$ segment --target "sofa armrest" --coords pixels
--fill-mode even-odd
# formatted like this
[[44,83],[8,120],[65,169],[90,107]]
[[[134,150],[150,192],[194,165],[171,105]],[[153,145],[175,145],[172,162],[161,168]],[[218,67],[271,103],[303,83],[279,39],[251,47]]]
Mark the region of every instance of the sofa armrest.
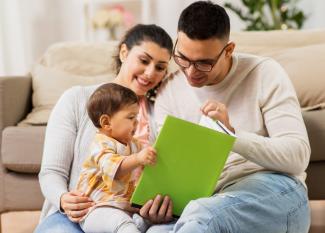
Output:
[[0,77],[0,128],[1,132],[5,127],[15,125],[27,115],[31,108],[32,84],[32,80],[30,76],[16,76],[14,77]]
[[[32,80],[31,76],[15,76],[11,77],[0,77],[0,143],[1,141],[0,148],[1,151],[2,137],[2,132],[5,127],[10,126],[16,125],[19,121],[23,119],[30,110],[31,108]],[[2,157],[0,153],[0,215],[4,210],[4,178],[6,175],[6,170],[2,163]],[[0,220],[0,233],[1,231],[1,218]]]

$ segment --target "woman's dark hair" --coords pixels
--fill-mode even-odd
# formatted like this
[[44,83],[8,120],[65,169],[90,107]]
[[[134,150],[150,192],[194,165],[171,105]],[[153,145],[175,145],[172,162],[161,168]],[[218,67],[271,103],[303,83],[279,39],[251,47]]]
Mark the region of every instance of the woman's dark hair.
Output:
[[136,94],[130,89],[120,85],[113,83],[106,83],[97,88],[94,92],[90,97],[87,104],[87,110],[89,117],[92,121],[95,127],[100,128],[100,119],[101,115],[106,114],[112,116],[124,107],[138,102],[138,98]]
[[193,3],[183,10],[179,19],[178,24],[178,30],[186,34],[188,38],[202,40],[213,38],[224,39],[228,40],[230,31],[230,22],[229,17],[226,12],[224,8],[210,1],[198,1]]
[[122,64],[119,57],[119,52],[121,48],[122,44],[124,44],[127,46],[128,50],[131,50],[134,46],[139,45],[143,42],[146,41],[154,42],[155,43],[161,47],[166,49],[168,50],[170,54],[172,54],[173,44],[171,37],[168,34],[165,30],[158,26],[153,24],[147,25],[142,24],[138,24],[127,31],[120,43],[118,47],[118,51],[116,56],[115,57],[115,67],[116,73],[119,73],[121,65]]

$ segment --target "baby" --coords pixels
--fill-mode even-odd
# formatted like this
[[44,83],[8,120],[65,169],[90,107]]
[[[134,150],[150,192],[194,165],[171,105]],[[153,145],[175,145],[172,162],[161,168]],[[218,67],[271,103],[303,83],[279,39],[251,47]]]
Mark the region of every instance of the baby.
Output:
[[137,125],[137,117],[139,110],[138,98],[132,90],[114,83],[107,83],[97,88],[88,101],[87,108],[88,114],[94,125],[98,129],[91,147],[90,156],[84,161],[78,184],[77,189],[91,198],[95,203],[86,216],[81,220],[80,225],[82,229],[86,232],[144,232],[146,229],[145,223],[141,217],[133,212],[135,211],[130,204],[130,199],[142,170],[144,165],[154,165],[156,161],[156,150],[150,146],[142,149],[140,143],[133,138]]

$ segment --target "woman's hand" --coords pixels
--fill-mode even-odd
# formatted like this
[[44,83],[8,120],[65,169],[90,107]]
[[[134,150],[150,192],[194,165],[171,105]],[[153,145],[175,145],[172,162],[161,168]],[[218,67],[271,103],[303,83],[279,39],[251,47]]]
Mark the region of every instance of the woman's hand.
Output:
[[233,127],[232,127],[230,123],[229,118],[227,107],[223,104],[217,101],[213,100],[207,100],[200,109],[203,114],[211,118],[216,121],[218,120],[219,121],[225,125],[228,129],[234,133],[235,133],[235,131]]
[[164,197],[160,195],[158,195],[153,199],[155,200],[149,200],[145,205],[144,204],[140,210],[140,215],[153,223],[158,224],[163,223],[167,223],[173,220],[172,214],[173,204],[171,199],[167,196]]
[[60,202],[60,206],[67,215],[69,219],[73,222],[79,222],[81,218],[87,214],[89,208],[94,205],[94,203],[90,198],[86,196],[82,193],[78,191],[69,191],[71,192],[64,193],[61,197]]

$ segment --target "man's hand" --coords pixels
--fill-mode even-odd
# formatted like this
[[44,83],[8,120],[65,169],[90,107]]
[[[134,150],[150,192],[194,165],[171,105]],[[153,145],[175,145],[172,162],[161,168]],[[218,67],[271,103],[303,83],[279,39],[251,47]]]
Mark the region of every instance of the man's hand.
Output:
[[229,118],[227,107],[223,104],[217,101],[213,100],[207,100],[200,109],[203,114],[211,118],[216,121],[218,120],[219,121],[225,125],[228,129],[234,133],[235,133],[235,131],[233,127],[232,127],[230,123]]
[[145,148],[138,153],[137,152],[136,158],[139,164],[142,165],[154,165],[156,162],[156,150],[152,147],[150,146]]
[[90,207],[94,205],[94,202],[88,197],[87,197],[82,193],[78,191],[69,191],[71,192],[64,193],[61,197],[60,202],[60,206],[64,212],[72,222],[79,222],[82,217],[86,215]]
[[144,204],[140,210],[140,215],[153,223],[157,224],[162,223],[167,223],[173,220],[172,214],[173,204],[171,199],[167,196],[164,197],[160,195],[158,195],[153,199],[155,200],[149,200],[145,205]]

